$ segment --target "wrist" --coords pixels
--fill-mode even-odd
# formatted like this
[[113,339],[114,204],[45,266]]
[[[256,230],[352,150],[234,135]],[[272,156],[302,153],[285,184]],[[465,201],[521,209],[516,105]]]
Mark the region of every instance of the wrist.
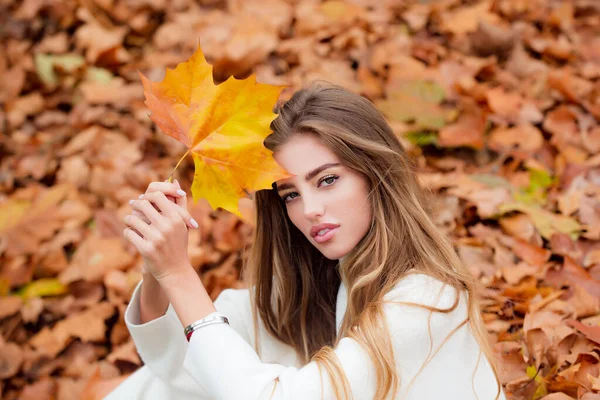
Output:
[[142,271],[142,278],[144,283],[148,283],[151,284],[153,283],[158,284],[155,277],[150,272],[146,271]]
[[187,264],[187,265],[176,270],[165,274],[161,276],[152,276],[162,288],[166,291],[169,289],[173,289],[179,288],[194,280],[199,279],[198,275],[191,265]]
[[191,267],[178,273],[167,275],[159,280],[160,284],[170,301],[183,327],[188,325],[193,322],[205,317],[216,310],[213,302],[206,290],[197,272]]

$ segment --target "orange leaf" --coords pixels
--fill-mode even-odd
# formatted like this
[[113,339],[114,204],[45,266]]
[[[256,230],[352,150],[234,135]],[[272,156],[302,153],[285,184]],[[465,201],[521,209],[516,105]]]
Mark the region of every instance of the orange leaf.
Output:
[[195,174],[191,190],[195,202],[201,197],[206,198],[213,208],[221,207],[241,217],[238,205],[239,199],[256,190],[269,189],[274,181],[291,176],[275,162],[271,152],[263,146],[264,139],[271,133],[270,124],[276,116],[272,111],[281,91],[285,86],[258,83],[254,74],[246,79],[238,80],[232,76],[217,86],[213,81],[212,66],[208,64],[199,45],[194,55],[187,61],[178,65],[174,70],[167,70],[164,80],[158,83],[150,81],[141,74],[147,106],[152,110],[151,119],[167,134],[185,145],[192,153],[195,165]]

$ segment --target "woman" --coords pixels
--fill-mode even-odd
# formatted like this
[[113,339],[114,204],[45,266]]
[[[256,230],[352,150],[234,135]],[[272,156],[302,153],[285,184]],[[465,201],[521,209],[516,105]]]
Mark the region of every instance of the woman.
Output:
[[[273,189],[255,192],[256,220],[255,241],[243,276],[249,289],[223,291],[213,305],[187,259],[187,224],[191,224],[184,197],[177,194],[178,184],[151,183],[145,201],[133,201],[134,215],[126,217],[125,236],[141,251],[148,271],[133,293],[124,318],[145,365],[128,378],[106,398],[164,399],[168,398],[225,399],[504,399],[477,302],[477,281],[458,258],[449,239],[431,222],[427,199],[418,184],[408,156],[379,111],[366,99],[334,85],[314,84],[299,91],[278,110],[279,115],[271,124],[272,133],[264,142],[278,163],[294,176],[273,183]],[[195,330],[188,342],[181,329],[195,320],[222,314],[230,323],[215,323]],[[167,201],[166,195],[176,197],[176,202]]]

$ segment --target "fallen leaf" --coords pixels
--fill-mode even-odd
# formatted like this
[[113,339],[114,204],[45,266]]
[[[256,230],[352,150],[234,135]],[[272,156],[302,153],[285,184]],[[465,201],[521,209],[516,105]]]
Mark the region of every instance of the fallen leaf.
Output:
[[81,55],[75,54],[52,55],[48,54],[38,53],[35,57],[36,72],[43,83],[47,86],[51,88],[55,87],[59,82],[59,78],[55,70],[56,69],[68,73],[70,73],[85,65],[85,60]]
[[493,150],[498,151],[507,151],[518,150],[528,152],[533,152],[539,150],[545,141],[539,129],[532,125],[528,124],[523,124],[510,128],[497,128],[491,131],[488,141],[488,147]]
[[15,343],[10,342],[0,346],[0,379],[5,380],[17,374],[23,362],[23,353],[21,347]]
[[572,238],[576,239],[582,228],[580,224],[575,220],[571,218],[549,212],[537,206],[514,202],[506,203],[499,206],[499,210],[501,213],[505,213],[513,211],[519,211],[529,215],[537,229],[543,237],[549,240],[554,233],[568,233]]
[[62,351],[73,338],[80,338],[83,342],[94,341],[103,341],[105,338],[105,325],[104,320],[113,315],[114,307],[110,304],[106,302],[101,302],[87,310],[70,316],[65,319],[60,321],[52,328],[45,327],[28,341],[33,347],[53,357]]
[[41,188],[25,195],[30,199],[22,199],[14,198],[0,205],[0,242],[4,242],[6,249],[6,254],[13,257],[24,254],[35,252],[40,242],[53,236],[63,223],[63,219],[58,210],[58,206],[68,194],[71,189],[70,185],[57,185],[47,189]]
[[3,294],[0,298],[0,320],[7,317],[12,315],[18,312],[22,305],[24,301],[18,296],[4,296]]
[[600,345],[600,326],[591,326],[583,324],[576,320],[566,320],[565,322],[569,325],[575,328],[582,333],[589,339]]
[[442,18],[442,29],[446,30],[457,35],[465,34],[476,30],[480,21],[484,21],[493,24],[499,20],[496,14],[490,12],[491,1],[483,1],[479,3],[469,6],[460,7],[444,14]]
[[556,286],[560,286],[564,284],[571,285],[571,286],[578,285],[587,291],[591,295],[600,298],[600,281],[593,278],[587,270],[582,267],[569,257],[565,255],[562,268],[557,270],[550,270],[547,272],[546,281],[555,285]]
[[63,294],[67,292],[68,288],[61,282],[57,279],[53,278],[43,278],[34,281],[26,285],[17,291],[16,294],[24,299],[29,299],[27,298],[33,297],[54,296]]
[[454,117],[455,112],[440,106],[441,101],[445,98],[444,88],[433,82],[423,80],[419,81],[411,81],[409,80],[397,82],[392,89],[388,89],[387,99],[376,102],[377,105],[386,116],[391,119],[404,122],[413,121],[418,128],[426,128],[437,129],[441,128]]
[[480,149],[484,147],[483,139],[486,126],[485,114],[477,110],[471,109],[460,114],[456,121],[440,129],[439,134],[438,145],[445,147],[454,147],[465,146]]
[[508,92],[500,86],[487,91],[486,98],[489,106],[493,113],[505,120],[515,123],[519,114],[519,110],[523,107],[524,100],[518,93]]

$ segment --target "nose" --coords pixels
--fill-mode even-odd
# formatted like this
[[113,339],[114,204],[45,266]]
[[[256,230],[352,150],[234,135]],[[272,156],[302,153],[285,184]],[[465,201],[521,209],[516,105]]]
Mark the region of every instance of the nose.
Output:
[[313,220],[324,215],[324,204],[318,200],[317,196],[304,195],[303,198],[304,214],[307,219]]

